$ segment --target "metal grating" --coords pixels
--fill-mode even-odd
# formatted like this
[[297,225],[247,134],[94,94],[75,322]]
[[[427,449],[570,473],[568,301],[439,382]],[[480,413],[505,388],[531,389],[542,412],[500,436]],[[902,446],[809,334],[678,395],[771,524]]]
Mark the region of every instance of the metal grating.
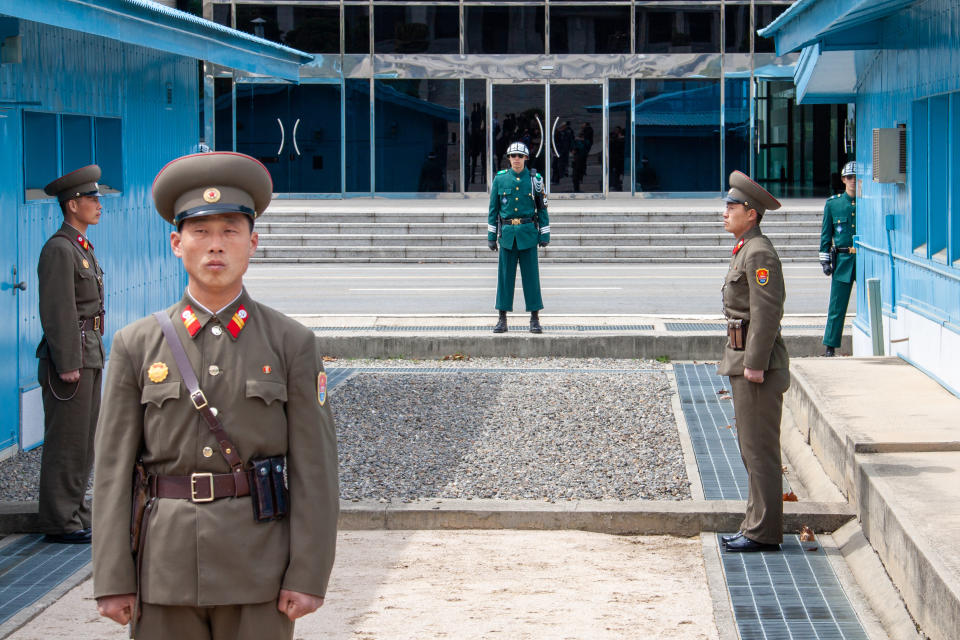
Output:
[[724,332],[726,325],[719,323],[694,323],[672,322],[667,322],[665,325],[667,331],[709,331]]
[[[817,543],[801,543],[797,535],[785,536],[780,553],[721,553],[722,564],[741,640],[795,639],[800,640],[868,640],[867,636],[838,581],[826,555]],[[804,545],[817,547],[815,551],[804,550]],[[718,535],[718,544],[723,547]]]
[[42,534],[30,534],[22,537],[0,548],[0,624],[4,623],[21,610],[35,603],[56,586],[91,561],[91,545],[53,544],[44,542]]
[[[310,326],[315,333],[371,332],[445,332],[478,331],[488,332],[492,330],[492,324],[483,326],[463,325],[450,325],[394,326],[368,326],[334,327]],[[547,332],[552,331],[654,331],[654,324],[642,324],[640,325],[543,325],[543,330]],[[529,332],[529,325],[508,325],[508,331]]]

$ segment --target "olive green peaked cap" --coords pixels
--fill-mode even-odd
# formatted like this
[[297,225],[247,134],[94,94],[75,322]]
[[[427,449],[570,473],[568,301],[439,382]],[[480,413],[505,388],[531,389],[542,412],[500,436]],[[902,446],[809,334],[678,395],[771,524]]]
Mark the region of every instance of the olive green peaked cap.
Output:
[[243,213],[255,220],[261,215],[270,203],[272,194],[272,180],[266,167],[256,159],[243,154],[231,152],[211,152],[183,156],[168,163],[155,178],[152,191],[156,209],[163,218],[178,228],[186,218],[229,213]]
[[101,168],[94,164],[80,168],[54,180],[44,187],[44,191],[47,195],[56,196],[61,203],[77,197],[89,195],[101,196],[97,182],[101,176]]
[[738,204],[742,204],[749,209],[755,209],[760,217],[768,210],[775,210],[781,208],[781,203],[762,187],[745,174],[735,170],[730,175],[729,180],[730,188],[727,194],[723,199],[727,202]]

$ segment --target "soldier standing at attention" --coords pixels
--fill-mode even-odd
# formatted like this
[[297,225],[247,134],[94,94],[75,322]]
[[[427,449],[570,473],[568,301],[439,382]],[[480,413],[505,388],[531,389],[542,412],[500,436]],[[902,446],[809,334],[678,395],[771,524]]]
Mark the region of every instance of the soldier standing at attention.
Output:
[[526,310],[531,313],[530,333],[543,333],[538,314],[543,307],[539,280],[537,246],[546,247],[550,240],[550,229],[542,177],[537,173],[532,173],[524,167],[529,154],[527,146],[520,142],[513,142],[507,151],[511,169],[497,172],[491,187],[488,220],[488,245],[491,251],[497,251],[499,235],[500,246],[496,306],[499,312],[499,318],[493,333],[507,332],[507,312],[512,311],[518,262],[520,267]]
[[39,293],[39,311],[43,336],[36,352],[45,418],[39,497],[40,525],[47,534],[46,541],[64,543],[91,543],[91,511],[85,495],[93,464],[95,431],[99,412],[104,351],[102,342],[104,314],[103,274],[86,234],[89,226],[98,224],[101,216],[100,194],[97,182],[102,172],[97,165],[89,165],[59,178],[45,187],[45,193],[58,199],[64,219],[62,226],[44,245],[38,261]]
[[748,476],[749,490],[745,516],[736,535],[723,537],[728,552],[777,551],[782,540],[783,514],[780,439],[782,398],[790,383],[789,359],[780,331],[780,323],[784,312],[785,290],[780,258],[769,239],[760,232],[759,223],[766,210],[777,210],[781,205],[774,197],[742,172],[734,171],[730,176],[730,189],[725,199],[724,228],[737,238],[722,291],[723,306],[728,326],[728,341],[718,368],[718,374],[729,376],[735,411],[738,443]]
[[[170,308],[126,326],[115,334],[96,444],[94,531],[94,590],[99,612],[121,624],[132,622],[132,635],[139,640],[252,640],[293,638],[294,620],[321,607],[334,560],[338,510],[337,455],[334,424],[326,392],[326,377],[313,333],[303,325],[250,298],[241,281],[259,241],[252,226],[271,201],[272,183],[267,169],[251,156],[219,152],[183,156],[164,167],[154,181],[153,196],[159,215],[176,227],[169,237],[173,253],[182,260],[189,280],[184,297]],[[146,496],[143,518],[132,518],[131,494]],[[133,482],[135,470],[144,472],[145,480]]]
[[827,322],[823,342],[826,348],[824,356],[835,357],[835,350],[840,347],[844,322],[851,292],[856,277],[856,250],[853,246],[853,239],[856,234],[856,162],[847,162],[840,173],[845,187],[845,191],[829,198],[825,204],[819,254],[819,259],[825,275],[832,276],[830,297]]

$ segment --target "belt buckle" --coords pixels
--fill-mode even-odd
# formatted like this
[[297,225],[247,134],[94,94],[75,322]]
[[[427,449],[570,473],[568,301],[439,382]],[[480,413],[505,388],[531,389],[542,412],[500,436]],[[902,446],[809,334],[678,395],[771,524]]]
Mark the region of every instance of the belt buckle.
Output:
[[520,219],[518,218],[512,218],[510,223],[512,224],[510,225],[517,225],[521,224]]
[[856,247],[850,247],[848,251],[849,254],[856,254]]
[[[190,479],[191,502],[197,503],[212,502],[214,499],[214,484],[213,473],[208,472],[192,473]],[[209,481],[210,496],[207,498],[201,498],[197,496],[197,480],[201,478],[205,478]]]
[[95,331],[99,331],[101,323],[101,319],[99,315],[93,318],[93,327]]
[[191,401],[197,410],[200,410],[204,408],[208,405],[207,399],[202,391],[198,389],[195,393],[191,394],[190,397]]

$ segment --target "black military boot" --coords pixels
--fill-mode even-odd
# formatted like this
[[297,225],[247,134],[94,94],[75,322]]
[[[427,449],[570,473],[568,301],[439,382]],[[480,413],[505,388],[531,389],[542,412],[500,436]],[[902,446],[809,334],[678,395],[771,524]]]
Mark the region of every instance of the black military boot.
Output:
[[824,357],[834,357],[835,355],[835,348],[830,346],[827,346],[824,355]]
[[538,315],[538,311],[532,311],[530,319],[530,332],[536,334],[542,334],[542,328],[540,324]]
[[493,333],[502,333],[507,332],[507,312],[500,309],[499,313],[499,317],[498,321],[493,330]]

